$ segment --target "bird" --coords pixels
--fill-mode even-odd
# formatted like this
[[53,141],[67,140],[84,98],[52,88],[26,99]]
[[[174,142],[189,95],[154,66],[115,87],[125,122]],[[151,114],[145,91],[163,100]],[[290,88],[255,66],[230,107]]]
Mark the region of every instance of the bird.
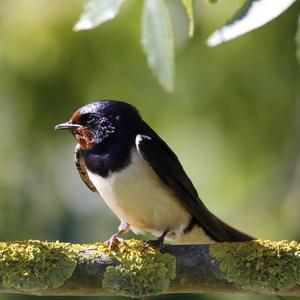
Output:
[[208,209],[200,198],[197,191],[176,155],[162,138],[144,121],[136,108],[131,104],[117,100],[100,100],[88,104],[75,111],[68,122],[55,126],[55,130],[67,130],[71,132],[77,143],[74,153],[75,164],[81,178],[89,189],[99,194],[120,221],[117,232],[108,240],[110,250],[123,241],[122,236],[131,229],[136,234],[150,233],[156,238],[147,242],[145,246],[153,246],[162,247],[165,240],[174,244],[209,244],[217,242],[239,242],[253,240],[251,236],[232,227],[218,218]]

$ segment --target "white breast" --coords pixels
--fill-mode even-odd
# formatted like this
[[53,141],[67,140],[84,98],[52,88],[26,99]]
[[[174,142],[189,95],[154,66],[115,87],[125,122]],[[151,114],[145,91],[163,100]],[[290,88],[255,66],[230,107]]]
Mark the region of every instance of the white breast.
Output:
[[116,172],[109,174],[109,177],[104,178],[87,170],[89,177],[107,204],[120,220],[129,224],[131,229],[136,233],[149,232],[158,237],[167,229],[170,230],[170,234],[165,238],[175,243],[186,244],[211,243],[214,241],[207,236],[201,227],[196,226],[189,232],[184,235],[184,230],[190,221],[191,216],[188,212],[167,186],[163,184],[157,175],[141,156],[136,149],[133,149],[131,155],[131,162],[128,167]]
[[128,223],[133,231],[137,233],[148,232],[158,236],[167,229],[171,231],[182,231],[186,226],[190,219],[190,215],[187,211],[165,185],[160,180],[156,174],[138,152],[135,148],[131,154],[131,162],[128,167],[116,172],[110,174],[105,178],[88,171],[88,175],[100,194],[107,204],[118,217],[120,220]]

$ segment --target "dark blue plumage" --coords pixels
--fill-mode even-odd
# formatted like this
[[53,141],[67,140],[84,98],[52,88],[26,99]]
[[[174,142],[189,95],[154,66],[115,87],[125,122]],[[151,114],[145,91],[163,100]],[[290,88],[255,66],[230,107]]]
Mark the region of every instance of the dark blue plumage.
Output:
[[135,143],[135,136],[140,130],[140,126],[142,123],[141,118],[137,110],[132,106],[124,102],[109,100],[104,100],[91,103],[79,109],[80,119],[76,121],[89,127],[93,136],[94,144],[92,149],[82,150],[82,154],[85,160],[86,165],[89,170],[104,177],[108,176],[108,173],[118,171],[130,163],[130,152]]

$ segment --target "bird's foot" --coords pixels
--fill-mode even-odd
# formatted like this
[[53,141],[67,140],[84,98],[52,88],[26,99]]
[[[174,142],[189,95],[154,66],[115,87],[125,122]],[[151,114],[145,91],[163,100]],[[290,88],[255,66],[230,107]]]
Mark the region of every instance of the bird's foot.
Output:
[[124,234],[129,230],[130,226],[129,224],[125,222],[121,222],[121,223],[118,228],[118,232],[116,234],[112,235],[110,239],[107,241],[109,248],[109,250],[113,250],[117,248],[119,244],[124,242],[124,241],[120,236]]
[[163,243],[164,241],[160,239],[155,239],[157,240],[150,240],[146,242],[145,243],[143,249],[144,250],[148,249],[148,248],[152,247],[160,249],[163,247]]
[[109,250],[114,250],[118,248],[119,244],[124,242],[124,239],[120,238],[118,234],[113,234],[115,235],[112,235],[110,239],[107,241]]
[[148,249],[150,247],[154,247],[160,249],[162,249],[165,237],[169,231],[170,230],[165,230],[159,238],[155,240],[150,240],[146,242],[143,249]]

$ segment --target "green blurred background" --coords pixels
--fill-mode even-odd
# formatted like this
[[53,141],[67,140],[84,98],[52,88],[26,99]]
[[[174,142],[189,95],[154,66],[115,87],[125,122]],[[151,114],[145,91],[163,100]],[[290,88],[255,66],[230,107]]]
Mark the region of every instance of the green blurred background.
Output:
[[[9,0],[0,4],[0,126],[2,130],[0,144],[0,240],[14,240],[33,239],[75,242],[90,242],[107,239],[116,229],[118,220],[99,198],[85,187],[75,169],[73,161],[74,140],[70,134],[54,131],[55,124],[68,120],[74,110],[91,101],[99,99],[122,99],[137,106],[144,118],[175,150],[207,206],[225,221],[257,237],[276,240],[287,239],[300,240],[300,154],[300,102],[298,66],[295,57],[294,38],[300,5],[299,1],[271,24],[231,42],[215,48],[207,48],[204,40],[244,2],[239,0],[221,0],[214,6],[199,0],[195,1],[196,32],[192,41],[187,38],[187,20],[178,1],[171,0],[167,2],[172,13],[176,39],[176,88],[173,94],[164,93],[146,65],[146,59],[140,46],[140,25],[142,0],[128,0],[122,8],[118,18],[92,31],[75,33],[71,30],[82,10],[84,0]],[[211,294],[207,295],[164,296],[160,299],[254,299],[260,296]],[[0,299],[20,300],[31,296],[11,295],[0,295]]]

